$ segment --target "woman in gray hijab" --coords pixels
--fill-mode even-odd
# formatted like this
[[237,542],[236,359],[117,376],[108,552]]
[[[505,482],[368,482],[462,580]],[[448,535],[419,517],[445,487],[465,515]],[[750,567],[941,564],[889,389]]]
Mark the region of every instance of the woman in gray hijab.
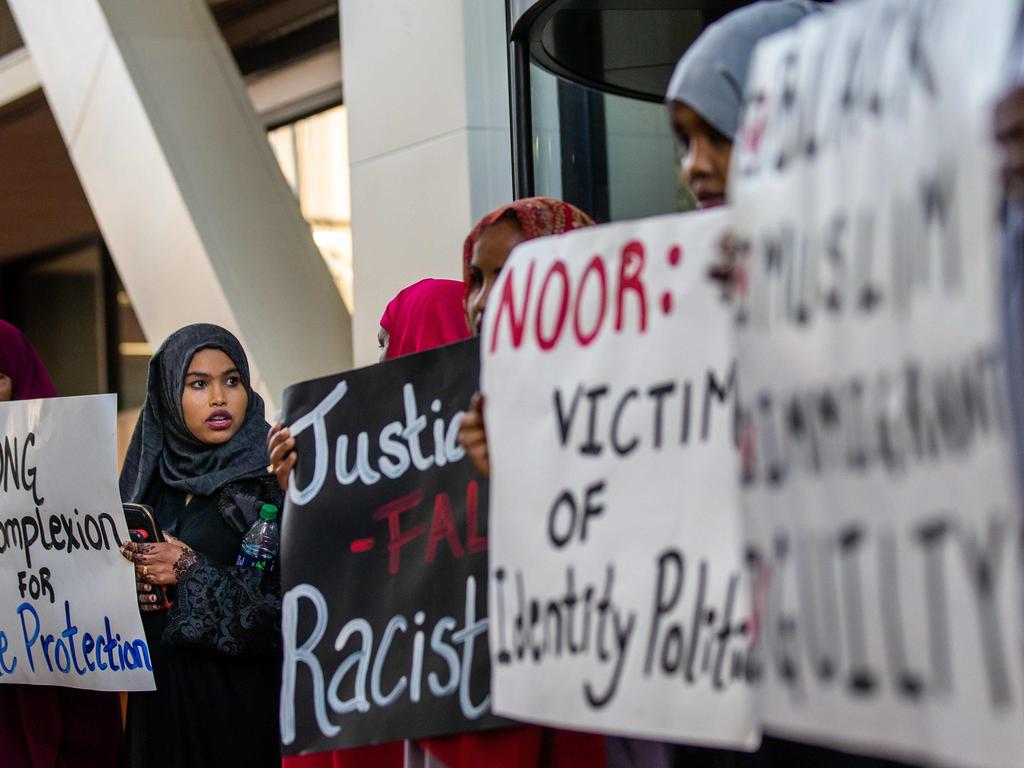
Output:
[[138,595],[157,691],[129,694],[125,734],[130,766],[181,768],[204,765],[239,765],[279,768],[278,705],[280,670],[280,588],[277,573],[235,565],[243,537],[266,503],[280,507],[281,495],[275,478],[268,473],[267,432],[262,399],[252,388],[245,353],[233,334],[215,325],[197,324],[180,329],[167,339],[150,361],[147,396],[126,457],[120,481],[122,500],[151,506],[165,542],[125,543],[122,553],[135,564]]
[[792,26],[820,7],[809,0],[763,0],[735,11],[707,27],[678,62],[668,86],[666,96],[672,126],[680,145],[684,178],[702,209],[725,203],[732,146],[738,129],[748,71],[754,48],[761,39]]

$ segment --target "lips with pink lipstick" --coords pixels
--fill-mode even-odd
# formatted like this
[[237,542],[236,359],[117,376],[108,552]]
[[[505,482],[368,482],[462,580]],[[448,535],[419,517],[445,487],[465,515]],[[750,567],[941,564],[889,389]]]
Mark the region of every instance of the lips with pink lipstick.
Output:
[[209,428],[216,431],[221,431],[229,429],[233,423],[233,419],[230,413],[225,410],[216,410],[206,419],[206,423]]

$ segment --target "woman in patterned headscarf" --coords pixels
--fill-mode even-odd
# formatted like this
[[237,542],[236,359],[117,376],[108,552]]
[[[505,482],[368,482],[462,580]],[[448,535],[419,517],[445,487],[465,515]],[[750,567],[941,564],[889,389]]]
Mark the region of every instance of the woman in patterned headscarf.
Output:
[[[500,207],[483,217],[466,238],[463,251],[464,292],[467,323],[472,334],[478,336],[490,293],[513,248],[521,242],[539,237],[559,234],[595,224],[588,215],[567,202],[546,198],[527,198]],[[604,736],[534,726],[521,726],[421,741],[429,756],[427,766],[442,765],[448,768],[467,768],[485,765],[500,768],[570,768],[605,765]],[[481,402],[478,395],[460,427],[459,439],[476,467],[486,476],[490,471]]]
[[[595,224],[593,220],[585,213],[567,202],[540,197],[519,200],[496,209],[482,218],[466,238],[463,249],[463,267],[467,324],[472,335],[479,335],[484,312],[491,291],[513,248],[521,242],[539,237],[560,234]],[[483,476],[488,476],[490,471],[481,400],[477,395],[460,427],[459,439],[474,465]]]

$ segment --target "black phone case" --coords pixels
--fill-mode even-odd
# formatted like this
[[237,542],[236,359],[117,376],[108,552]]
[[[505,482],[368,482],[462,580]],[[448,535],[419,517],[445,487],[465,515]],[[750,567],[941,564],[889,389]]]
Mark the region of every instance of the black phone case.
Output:
[[[136,543],[156,543],[164,541],[162,533],[157,525],[152,509],[146,505],[133,503],[123,503],[123,509],[127,526],[131,540]],[[170,609],[173,596],[173,587],[159,586],[157,588],[160,600],[155,604],[164,609]]]

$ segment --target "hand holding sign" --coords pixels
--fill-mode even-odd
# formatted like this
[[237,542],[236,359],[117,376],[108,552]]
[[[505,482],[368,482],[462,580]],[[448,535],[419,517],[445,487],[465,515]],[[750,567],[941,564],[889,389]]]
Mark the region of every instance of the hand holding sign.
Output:
[[477,392],[471,400],[469,410],[465,415],[460,423],[458,437],[460,445],[465,449],[472,464],[483,477],[490,477],[490,467],[484,418],[484,397]]

